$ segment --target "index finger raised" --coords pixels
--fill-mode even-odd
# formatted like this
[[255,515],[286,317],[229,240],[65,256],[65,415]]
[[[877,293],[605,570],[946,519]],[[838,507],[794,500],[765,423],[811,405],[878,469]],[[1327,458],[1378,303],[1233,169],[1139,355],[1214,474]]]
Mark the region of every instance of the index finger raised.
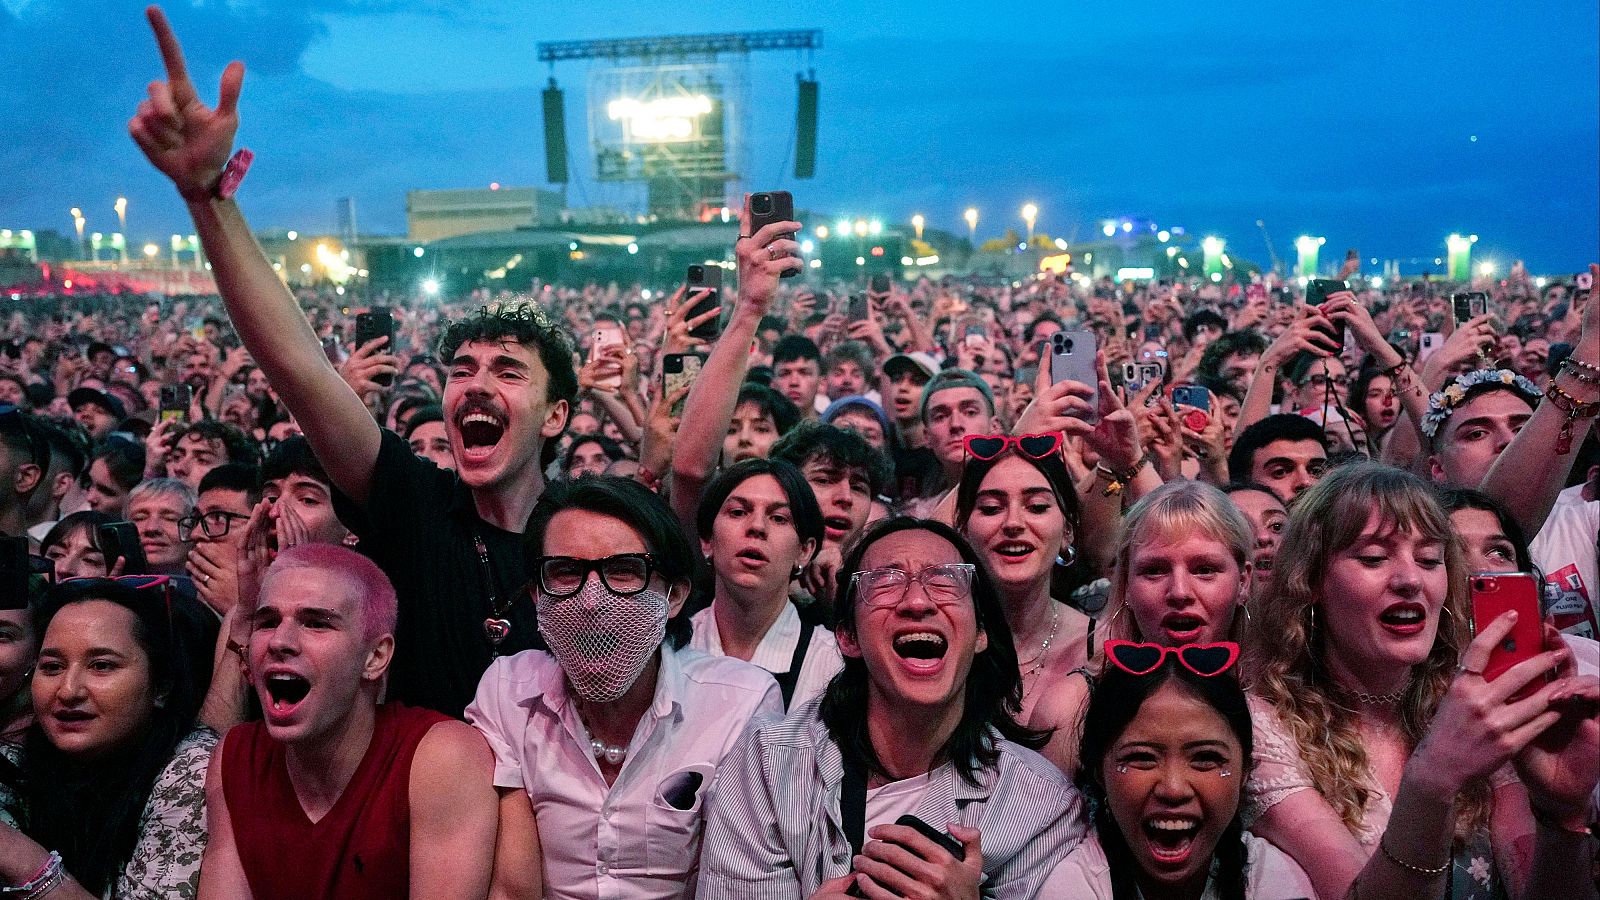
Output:
[[164,62],[170,84],[175,94],[179,92],[181,84],[192,94],[193,90],[180,44],[163,10],[158,6],[147,6],[146,15],[157,40]]

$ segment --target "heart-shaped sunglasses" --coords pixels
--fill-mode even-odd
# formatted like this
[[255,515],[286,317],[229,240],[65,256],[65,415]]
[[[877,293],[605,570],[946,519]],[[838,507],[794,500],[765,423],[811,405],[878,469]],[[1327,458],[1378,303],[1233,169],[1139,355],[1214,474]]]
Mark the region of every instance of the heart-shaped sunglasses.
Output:
[[1219,675],[1234,666],[1240,655],[1240,647],[1236,642],[1196,643],[1176,647],[1122,640],[1108,640],[1104,646],[1105,654],[1115,666],[1132,675],[1145,675],[1155,671],[1164,663],[1169,655],[1194,674],[1206,677]]
[[967,454],[977,459],[986,461],[994,459],[1010,447],[1015,447],[1022,455],[1036,460],[1045,458],[1059,451],[1061,444],[1061,434],[1057,432],[1045,434],[1031,434],[1018,436],[1004,435],[967,435],[964,439],[964,446]]

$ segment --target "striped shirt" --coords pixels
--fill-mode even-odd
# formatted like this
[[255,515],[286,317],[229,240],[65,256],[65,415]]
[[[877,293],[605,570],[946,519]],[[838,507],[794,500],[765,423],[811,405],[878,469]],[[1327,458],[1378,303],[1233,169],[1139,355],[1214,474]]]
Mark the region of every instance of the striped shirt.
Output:
[[[817,891],[822,881],[850,873],[851,849],[843,829],[840,800],[843,766],[841,754],[818,715],[820,700],[814,700],[784,719],[750,731],[725,760],[710,794],[697,897],[706,900],[803,900]],[[1008,900],[1034,897],[1048,874],[1087,834],[1080,796],[1067,779],[1043,756],[995,736],[1000,755],[994,768],[980,770],[978,786],[961,778],[952,766],[937,767],[915,814],[937,827],[954,821],[981,831],[987,896]]]

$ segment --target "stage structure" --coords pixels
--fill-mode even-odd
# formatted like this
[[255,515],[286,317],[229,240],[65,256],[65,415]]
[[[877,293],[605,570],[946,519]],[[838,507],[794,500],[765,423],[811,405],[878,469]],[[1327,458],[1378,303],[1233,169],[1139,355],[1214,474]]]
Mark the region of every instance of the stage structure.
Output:
[[[798,30],[539,43],[537,59],[551,66],[550,86],[544,90],[547,171],[552,182],[565,183],[567,176],[563,99],[553,74],[557,61],[595,60],[606,64],[590,68],[587,87],[589,141],[597,183],[645,184],[648,214],[655,220],[705,220],[729,205],[749,170],[748,142],[751,101],[747,62],[751,52],[779,50],[810,52],[821,47],[821,30]],[[815,145],[816,80],[812,73],[800,78],[810,92],[810,134],[796,136]],[[805,129],[805,115],[802,111],[799,128]]]

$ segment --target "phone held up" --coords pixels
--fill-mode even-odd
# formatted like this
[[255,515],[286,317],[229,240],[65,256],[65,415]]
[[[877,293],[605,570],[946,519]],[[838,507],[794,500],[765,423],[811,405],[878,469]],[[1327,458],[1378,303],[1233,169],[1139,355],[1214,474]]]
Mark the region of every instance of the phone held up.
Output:
[[1051,335],[1049,341],[1051,384],[1063,381],[1075,381],[1088,386],[1094,391],[1088,399],[1089,411],[1083,418],[1086,422],[1097,423],[1099,416],[1099,385],[1096,338],[1092,331],[1061,331]]
[[119,558],[126,559],[121,574],[130,575],[148,574],[148,565],[139,537],[137,527],[133,522],[119,521],[101,525],[98,530],[98,539],[108,572],[112,569]]
[[[676,353],[663,356],[662,363],[663,397],[671,396],[675,392],[692,384],[699,373],[707,356],[699,353]],[[675,417],[681,415],[687,395],[673,404],[672,413]]]
[[171,384],[160,387],[159,399],[160,403],[159,421],[184,421],[188,420],[192,399],[192,388],[188,383]]
[[[773,222],[794,221],[794,208],[792,195],[788,191],[756,192],[749,197],[751,235]],[[798,270],[790,269],[780,275],[784,278],[794,277],[799,274]],[[795,236],[792,232],[780,235],[780,239],[794,240]]]
[[[700,291],[710,291],[706,297],[693,305],[687,312],[686,319],[692,320],[712,310],[721,308],[721,292],[723,271],[718,265],[688,265],[686,279],[686,296],[692,299]],[[720,317],[714,317],[690,329],[689,336],[698,342],[707,343],[715,341],[721,330]]]
[[[1479,572],[1471,577],[1471,629],[1475,636],[1503,613],[1514,610],[1517,614],[1517,620],[1511,631],[1491,651],[1490,658],[1482,673],[1486,681],[1493,681],[1514,665],[1537,655],[1543,648],[1540,582],[1537,575],[1529,573],[1495,573]],[[1530,695],[1543,683],[1536,679],[1513,696],[1517,700]]]
[[[395,352],[394,341],[395,326],[392,314],[388,307],[374,307],[368,312],[358,314],[356,318],[354,339],[357,349],[380,336],[389,340],[379,348],[380,352],[391,354]],[[387,387],[393,383],[393,374],[386,374],[372,376],[373,383]]]
[[1452,298],[1453,314],[1454,321],[1457,327],[1473,318],[1483,315],[1487,312],[1488,300],[1488,293],[1479,291],[1455,293]]

